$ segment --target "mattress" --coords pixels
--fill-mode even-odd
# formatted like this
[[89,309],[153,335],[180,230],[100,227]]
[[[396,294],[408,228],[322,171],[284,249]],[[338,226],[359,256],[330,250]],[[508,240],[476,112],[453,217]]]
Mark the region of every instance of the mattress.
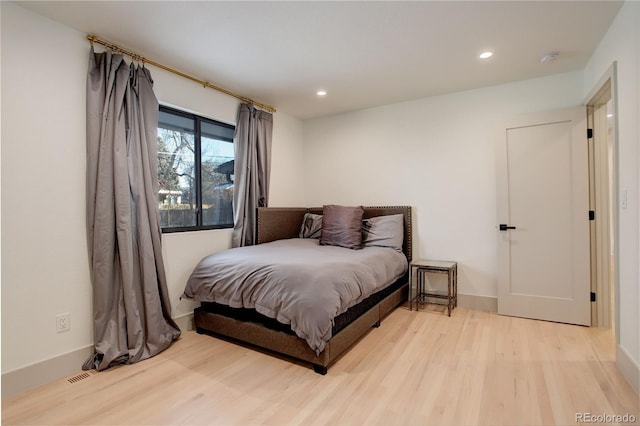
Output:
[[[371,247],[355,250],[340,247],[319,245],[318,240],[294,238],[228,250],[208,256],[197,265],[187,283],[183,296],[205,303],[214,303],[237,309],[249,309],[289,327],[297,336],[306,340],[312,350],[321,353],[327,341],[332,337],[337,318],[355,306],[399,280],[407,272],[407,259],[403,254],[389,248]],[[251,315],[247,312],[237,315]]]

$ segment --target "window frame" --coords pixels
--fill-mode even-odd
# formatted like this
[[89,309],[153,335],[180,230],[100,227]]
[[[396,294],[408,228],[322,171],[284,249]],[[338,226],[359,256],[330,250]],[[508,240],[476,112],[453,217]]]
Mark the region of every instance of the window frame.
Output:
[[[159,111],[175,115],[194,120],[194,160],[196,212],[196,225],[176,227],[164,227],[160,224],[162,233],[173,233],[220,229],[233,229],[234,223],[227,224],[203,225],[202,192],[202,176],[201,171],[202,167],[201,148],[201,138],[202,134],[201,127],[202,122],[227,128],[233,130],[235,135],[235,125],[225,123],[171,107],[164,105],[159,105]],[[235,152],[235,143],[232,139],[230,143],[234,144],[234,154]],[[158,122],[157,129],[161,128]]]

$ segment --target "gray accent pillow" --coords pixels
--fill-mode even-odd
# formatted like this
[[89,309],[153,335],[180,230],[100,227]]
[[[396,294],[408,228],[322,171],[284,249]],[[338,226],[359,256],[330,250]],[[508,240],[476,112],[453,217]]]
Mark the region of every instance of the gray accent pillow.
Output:
[[362,242],[363,246],[370,246],[389,247],[401,253],[404,237],[404,214],[393,215],[379,216],[363,220],[362,223]]
[[322,220],[323,216],[321,215],[309,213],[305,213],[299,234],[299,238],[304,238],[319,239],[321,235]]
[[325,205],[323,208],[323,215],[319,245],[327,245],[338,246],[353,249],[360,249],[362,241],[362,220],[364,211],[361,206],[353,207],[333,205]]

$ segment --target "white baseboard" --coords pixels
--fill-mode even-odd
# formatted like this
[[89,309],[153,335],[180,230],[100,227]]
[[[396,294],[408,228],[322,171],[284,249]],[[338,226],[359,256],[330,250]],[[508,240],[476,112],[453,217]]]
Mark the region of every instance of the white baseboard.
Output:
[[81,369],[85,361],[93,354],[94,346],[91,345],[39,362],[2,374],[2,399],[8,398],[17,394],[47,383],[78,373]]
[[173,318],[176,323],[182,332],[194,330],[194,317],[193,312],[189,312],[191,313],[184,314]]
[[617,344],[616,351],[616,366],[637,394],[640,394],[640,367],[629,355],[627,351],[621,346]]
[[462,294],[458,293],[458,306],[463,307],[470,309],[477,310],[493,312],[497,312],[497,297],[483,296],[466,294]]
[[[68,377],[79,373],[85,361],[93,354],[94,346],[90,345],[85,347],[36,363],[2,374],[2,400],[34,388],[62,378]],[[174,318],[181,331],[189,331],[194,329],[193,322],[193,313],[188,313]]]

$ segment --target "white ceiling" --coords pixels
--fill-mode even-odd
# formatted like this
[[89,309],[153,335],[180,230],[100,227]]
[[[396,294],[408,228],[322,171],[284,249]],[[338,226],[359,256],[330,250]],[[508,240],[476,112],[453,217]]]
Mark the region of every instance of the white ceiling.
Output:
[[[46,2],[19,2],[25,7],[88,34],[92,34],[156,61],[275,107],[279,110],[303,119],[424,97],[582,69],[623,3],[618,1],[526,1],[320,2],[304,1],[292,2],[90,1]],[[560,51],[560,57],[551,64],[541,64],[539,59],[546,51]],[[485,62],[479,59],[478,54],[491,49],[496,55]],[[321,99],[314,93],[320,88],[329,94]]]

